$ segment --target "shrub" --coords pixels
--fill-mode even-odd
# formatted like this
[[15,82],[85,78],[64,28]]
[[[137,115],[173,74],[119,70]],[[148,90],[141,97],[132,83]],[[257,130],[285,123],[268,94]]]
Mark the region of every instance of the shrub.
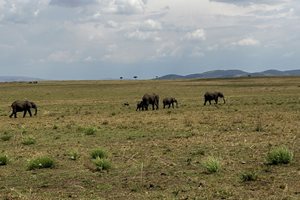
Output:
[[241,173],[240,177],[243,182],[252,181],[258,180],[257,179],[257,175],[256,173],[252,171],[247,171],[249,172],[245,172]]
[[0,166],[3,165],[7,165],[8,161],[8,157],[5,155],[0,155]]
[[293,154],[288,148],[284,147],[278,147],[272,150],[267,154],[267,158],[266,159],[268,164],[273,165],[283,164],[287,164],[291,162],[293,158]]
[[36,143],[36,142],[35,138],[31,137],[26,137],[28,138],[23,139],[22,144],[25,145],[31,145]]
[[89,127],[84,129],[84,133],[87,135],[93,135],[97,132],[97,128],[93,127]]
[[79,156],[78,152],[72,151],[74,152],[70,152],[69,157],[71,160],[77,160]]
[[108,170],[111,168],[111,165],[110,161],[104,158],[97,157],[96,159],[93,159],[93,163],[95,164],[96,168],[97,171]]
[[1,136],[1,140],[4,141],[9,141],[11,139],[12,135],[11,135],[6,132],[3,132],[5,133]]
[[102,158],[100,159],[104,158],[107,158],[107,154],[104,150],[100,149],[96,149],[92,151],[91,154],[91,158],[93,159]]
[[54,162],[51,158],[47,157],[43,156],[45,157],[39,157],[29,161],[27,169],[30,170],[45,168],[53,168],[54,166]]
[[217,159],[213,157],[208,157],[202,164],[202,166],[206,169],[208,173],[215,173],[219,171],[220,171],[221,165],[220,161]]

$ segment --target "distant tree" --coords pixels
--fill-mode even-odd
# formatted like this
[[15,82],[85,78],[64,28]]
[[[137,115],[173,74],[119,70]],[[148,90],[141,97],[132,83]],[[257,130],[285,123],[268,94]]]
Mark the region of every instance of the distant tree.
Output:
[[124,78],[121,76],[120,79],[121,80]]
[[135,79],[136,79],[139,77],[137,76],[132,77]]

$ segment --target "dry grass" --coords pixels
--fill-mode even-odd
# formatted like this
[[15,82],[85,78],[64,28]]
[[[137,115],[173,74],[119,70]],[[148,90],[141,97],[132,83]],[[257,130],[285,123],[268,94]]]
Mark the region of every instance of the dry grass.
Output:
[[[38,84],[14,83],[0,83],[1,96],[0,119],[0,136],[10,135],[10,140],[0,140],[1,154],[9,156],[9,164],[0,167],[0,197],[4,199],[50,199],[54,196],[61,199],[71,198],[84,199],[227,199],[300,199],[299,131],[300,123],[300,77],[290,78],[259,78],[165,81],[77,81],[43,82]],[[179,108],[163,109],[161,104],[158,111],[135,112],[136,103],[146,91],[160,94],[160,98],[173,95],[179,102]],[[38,106],[38,115],[34,117],[12,119],[8,117],[10,110],[9,106],[14,100],[25,98],[35,101]],[[286,165],[274,166],[266,165],[265,160],[267,153],[276,146],[285,146],[293,152],[293,161]],[[97,171],[90,158],[90,152],[100,147],[109,152],[109,160],[112,166],[109,171]],[[48,155],[55,160],[55,167],[51,169],[42,169],[34,171],[26,170],[28,160],[44,155]],[[226,104],[203,106],[203,94],[209,90],[219,90],[225,94]],[[211,155],[222,159],[222,168],[219,173],[207,174],[202,165],[202,161]],[[258,176],[257,180],[249,182],[242,182],[239,175],[246,171],[254,171]],[[30,145],[21,144],[28,137],[33,137],[36,142]],[[76,152],[76,159],[70,159],[70,152]],[[93,134],[85,134],[92,126]],[[123,102],[129,102],[129,107],[123,106]]]

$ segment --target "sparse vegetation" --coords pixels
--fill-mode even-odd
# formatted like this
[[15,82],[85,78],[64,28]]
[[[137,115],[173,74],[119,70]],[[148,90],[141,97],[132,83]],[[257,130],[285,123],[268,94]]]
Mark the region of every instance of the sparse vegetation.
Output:
[[105,170],[109,170],[111,168],[111,164],[109,160],[104,158],[97,157],[97,158],[92,160],[95,165],[97,170],[100,171]]
[[31,145],[36,143],[36,142],[35,138],[34,138],[30,136],[26,137],[25,137],[22,142],[23,145]]
[[[181,80],[164,81],[158,80],[134,81],[130,80],[102,81],[41,81],[36,85],[17,83],[0,83],[1,98],[0,135],[0,155],[8,155],[8,165],[0,167],[0,199],[50,199],[54,197],[58,199],[96,199],[100,197],[106,199],[267,199],[279,197],[283,199],[299,199],[298,173],[300,164],[299,156],[300,150],[297,146],[300,142],[298,135],[300,100],[300,77],[274,78],[252,78]],[[166,96],[174,95],[182,104],[176,109],[162,109],[162,101],[159,110],[152,111],[152,106],[146,111],[137,112],[134,105],[144,94],[153,92],[159,94],[161,100]],[[40,106],[37,116],[22,118],[21,112],[18,118],[9,118],[8,108],[13,100],[28,97]],[[289,164],[275,166],[268,164],[267,154],[284,144],[292,155]],[[207,90],[223,92],[227,100],[226,104],[210,105],[203,106],[203,95]],[[50,161],[42,166],[51,166],[51,170],[41,169],[38,161],[32,161],[44,154]],[[212,174],[202,164],[212,154],[216,160],[211,168]],[[33,145],[28,146],[21,143],[30,137],[36,141]],[[7,134],[11,137],[5,142],[1,137]],[[37,170],[29,170],[29,162],[36,163],[31,165]],[[124,108],[123,101],[127,102],[132,106]],[[90,128],[90,133],[84,132]]]
[[290,163],[292,161],[293,157],[293,153],[286,147],[279,147],[272,149],[267,155],[267,163],[271,165],[286,164]]
[[1,140],[4,141],[9,141],[12,137],[12,135],[6,132],[3,132],[5,133],[1,136]]
[[91,154],[91,158],[93,159],[102,158],[100,159],[107,158],[107,154],[106,151],[105,151],[102,149],[96,149],[92,151]]
[[246,171],[242,173],[241,172],[240,179],[243,181],[241,182],[256,181],[258,176],[256,172],[252,171]]
[[205,168],[208,173],[214,173],[219,172],[221,168],[221,164],[219,160],[219,159],[216,158],[212,156],[209,156],[207,159],[202,162],[202,166]]
[[8,161],[8,157],[5,155],[0,155],[0,166],[3,165],[7,165]]
[[97,128],[93,127],[89,127],[84,129],[84,133],[87,135],[93,135],[97,132]]
[[46,156],[41,156],[43,157],[40,157],[30,160],[27,167],[28,170],[40,169],[45,168],[52,168],[54,167],[54,163],[53,159],[50,158]]

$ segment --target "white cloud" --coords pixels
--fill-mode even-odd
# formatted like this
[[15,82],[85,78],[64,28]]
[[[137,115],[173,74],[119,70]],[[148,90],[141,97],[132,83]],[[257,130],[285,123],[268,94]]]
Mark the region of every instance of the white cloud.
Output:
[[247,38],[245,38],[233,43],[233,45],[244,46],[256,46],[260,45],[260,41],[257,40],[249,37]]
[[54,52],[49,55],[47,60],[51,62],[55,62],[70,63],[74,62],[76,60],[76,56],[70,52],[68,51],[58,51]]
[[108,13],[117,14],[126,14],[124,15],[131,14],[137,14],[144,13],[146,6],[147,1],[143,0],[120,0],[108,1],[104,1],[98,0],[98,2],[103,6],[103,11]]
[[126,34],[126,37],[130,39],[138,40],[143,41],[160,41],[161,39],[157,34],[156,32],[147,32],[136,30],[131,32],[130,32]]
[[140,28],[141,30],[148,31],[154,31],[161,30],[162,28],[162,26],[160,22],[150,19],[147,20],[142,23],[141,22]]
[[202,29],[196,29],[195,31],[189,32],[185,34],[184,39],[187,40],[197,41],[201,41],[206,39],[206,35],[204,30]]

